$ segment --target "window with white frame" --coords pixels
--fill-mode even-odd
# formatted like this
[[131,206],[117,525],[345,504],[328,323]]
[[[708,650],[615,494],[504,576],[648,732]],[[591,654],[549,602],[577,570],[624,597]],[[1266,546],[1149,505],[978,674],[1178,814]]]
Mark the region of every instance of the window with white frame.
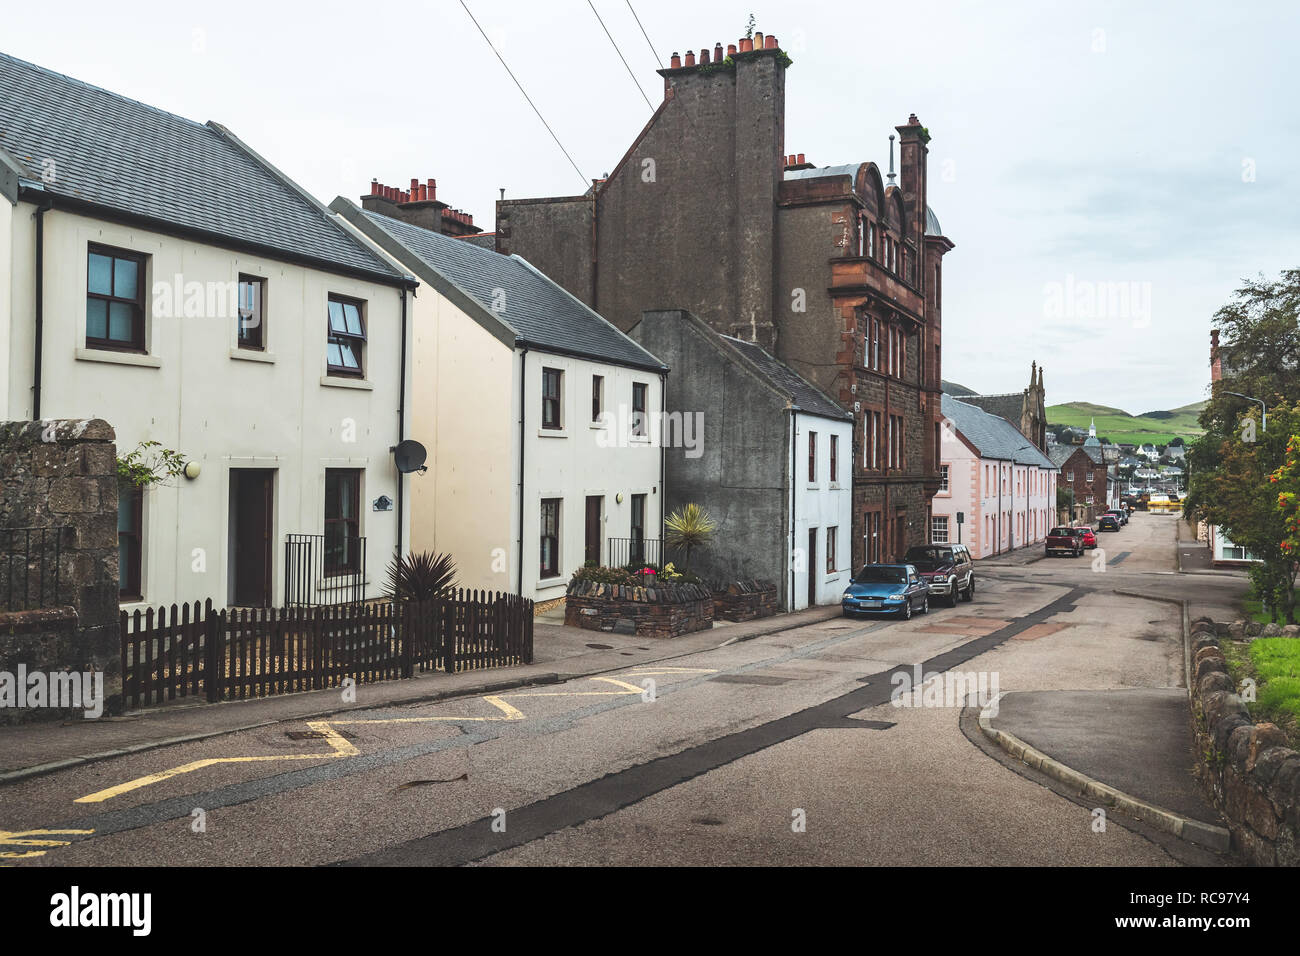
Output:
[[940,490],[944,492],[949,492],[949,474],[950,466],[946,464],[940,465]]
[[940,544],[949,542],[949,516],[932,516],[931,521],[931,532],[930,537],[931,543]]

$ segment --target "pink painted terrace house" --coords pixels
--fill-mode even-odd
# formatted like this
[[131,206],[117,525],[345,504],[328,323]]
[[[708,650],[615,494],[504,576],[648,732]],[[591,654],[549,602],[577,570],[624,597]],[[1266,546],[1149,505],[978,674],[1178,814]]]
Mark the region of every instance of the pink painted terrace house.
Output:
[[944,422],[940,438],[941,488],[933,499],[930,538],[933,543],[966,543],[974,559],[989,557],[1041,542],[1055,523],[1057,467],[1007,420],[945,394],[941,399]]

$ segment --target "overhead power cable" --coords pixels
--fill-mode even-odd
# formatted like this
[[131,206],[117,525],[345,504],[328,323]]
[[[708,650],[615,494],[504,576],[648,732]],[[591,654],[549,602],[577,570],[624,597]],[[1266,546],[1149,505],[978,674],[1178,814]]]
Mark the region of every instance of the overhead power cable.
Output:
[[619,57],[650,110],[654,112],[654,107],[641,86],[639,81],[624,57],[617,43],[613,38],[600,15],[596,9],[592,0],[588,0],[588,4],[614,48]]
[[626,3],[652,52],[662,70],[664,67],[663,62],[645,30],[634,8],[632,7],[631,0],[625,0]]
[[520,82],[468,7],[464,0],[460,0],[461,5],[515,84],[541,122],[570,163],[582,181],[585,189],[590,186],[590,182],[581,171],[552,128],[546,121],[537,107]]

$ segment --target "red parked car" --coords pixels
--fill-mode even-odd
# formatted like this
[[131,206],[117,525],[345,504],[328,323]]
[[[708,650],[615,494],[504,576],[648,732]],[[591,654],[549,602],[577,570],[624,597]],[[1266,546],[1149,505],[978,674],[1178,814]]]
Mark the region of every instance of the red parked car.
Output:
[[1090,550],[1097,548],[1097,539],[1093,528],[1089,526],[1083,526],[1075,529],[1075,533],[1079,537],[1083,547]]

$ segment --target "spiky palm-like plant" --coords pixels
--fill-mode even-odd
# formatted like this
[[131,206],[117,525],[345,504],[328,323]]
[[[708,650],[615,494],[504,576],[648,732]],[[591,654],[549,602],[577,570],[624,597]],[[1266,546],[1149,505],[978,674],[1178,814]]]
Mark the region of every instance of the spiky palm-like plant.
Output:
[[689,503],[665,518],[665,543],[674,548],[684,550],[686,558],[685,563],[689,568],[693,551],[698,548],[707,547],[717,529],[717,525],[708,512],[696,503]]
[[430,600],[455,587],[456,568],[451,555],[429,552],[409,553],[404,559],[394,556],[388,568],[388,592],[391,598],[398,602],[422,602]]

